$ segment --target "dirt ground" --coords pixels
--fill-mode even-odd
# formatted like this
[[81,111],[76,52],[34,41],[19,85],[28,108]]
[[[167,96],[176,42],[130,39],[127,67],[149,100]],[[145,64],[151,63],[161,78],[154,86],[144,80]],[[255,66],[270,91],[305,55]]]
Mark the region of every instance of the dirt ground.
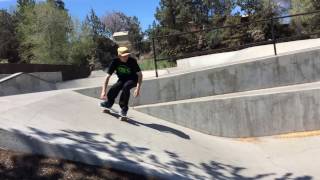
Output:
[[26,154],[4,150],[0,150],[0,179],[3,180],[56,180],[64,180],[106,180],[104,179],[111,180],[120,179],[122,180],[137,179],[141,180],[146,179],[156,179],[135,174],[120,171],[108,168],[88,165],[76,162],[69,161],[58,159],[51,158],[47,158],[42,156]]

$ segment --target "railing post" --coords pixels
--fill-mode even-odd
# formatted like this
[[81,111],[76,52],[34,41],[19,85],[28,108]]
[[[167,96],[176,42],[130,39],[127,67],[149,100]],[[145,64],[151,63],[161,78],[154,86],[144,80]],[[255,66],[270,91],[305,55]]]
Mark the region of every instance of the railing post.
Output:
[[272,38],[274,49],[274,54],[277,55],[276,41],[274,29],[274,21],[272,16],[271,23],[271,28],[272,34]]
[[274,49],[274,54],[277,55],[276,42],[275,34],[274,29],[274,23],[273,14],[273,10],[271,0],[269,0],[269,12],[271,16],[271,30],[272,38]]
[[154,37],[152,38],[153,50],[154,60],[155,72],[157,79],[158,77],[157,62],[156,56],[158,56],[156,54],[155,41]]

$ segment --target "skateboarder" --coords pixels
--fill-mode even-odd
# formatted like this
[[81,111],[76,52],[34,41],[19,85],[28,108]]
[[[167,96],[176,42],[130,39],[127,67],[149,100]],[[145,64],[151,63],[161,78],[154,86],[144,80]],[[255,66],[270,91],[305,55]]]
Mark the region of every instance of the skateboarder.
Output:
[[[111,63],[109,67],[105,81],[103,85],[101,95],[101,99],[106,100],[100,104],[102,107],[110,109],[114,105],[115,99],[118,95],[121,90],[122,92],[120,98],[119,104],[121,109],[120,114],[122,116],[126,116],[129,108],[128,104],[130,96],[130,90],[135,87],[134,96],[135,97],[139,96],[140,94],[141,85],[143,76],[140,68],[137,62],[137,60],[130,56],[129,57],[130,53],[127,47],[119,47],[117,51],[118,51],[118,58],[114,59]],[[118,81],[107,91],[108,83],[111,76],[115,71],[118,77]]]

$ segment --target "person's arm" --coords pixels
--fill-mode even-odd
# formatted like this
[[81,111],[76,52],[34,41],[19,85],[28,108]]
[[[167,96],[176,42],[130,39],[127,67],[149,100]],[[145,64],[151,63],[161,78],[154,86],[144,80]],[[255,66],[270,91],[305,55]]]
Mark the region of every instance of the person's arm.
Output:
[[115,70],[116,66],[115,60],[114,62],[113,60],[109,67],[107,73],[107,75],[105,79],[104,83],[102,87],[100,98],[106,100],[107,100],[107,89],[109,81],[111,77]]
[[140,70],[138,73],[137,71],[138,79],[137,87],[134,92],[134,97],[138,97],[140,94],[141,87],[143,78],[142,72]]
[[106,100],[107,98],[106,93],[107,95],[107,89],[109,81],[111,77],[111,76],[112,75],[108,74],[105,79],[104,83],[102,87],[101,94],[100,98]]

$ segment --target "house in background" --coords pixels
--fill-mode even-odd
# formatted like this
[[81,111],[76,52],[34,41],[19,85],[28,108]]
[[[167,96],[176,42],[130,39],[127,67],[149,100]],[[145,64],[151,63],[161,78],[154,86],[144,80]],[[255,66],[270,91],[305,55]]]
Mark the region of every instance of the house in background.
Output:
[[112,37],[113,37],[114,42],[115,42],[120,46],[125,46],[129,48],[131,51],[131,47],[132,47],[130,42],[129,39],[129,32],[127,31],[123,31],[119,32],[115,32]]
[[129,32],[127,31],[122,31],[120,32],[115,32],[112,37],[113,41],[118,44],[119,48],[120,46],[124,46],[128,48],[131,52],[131,56],[136,57],[134,58],[140,59],[140,52],[136,52],[132,47],[132,45],[129,40]]

